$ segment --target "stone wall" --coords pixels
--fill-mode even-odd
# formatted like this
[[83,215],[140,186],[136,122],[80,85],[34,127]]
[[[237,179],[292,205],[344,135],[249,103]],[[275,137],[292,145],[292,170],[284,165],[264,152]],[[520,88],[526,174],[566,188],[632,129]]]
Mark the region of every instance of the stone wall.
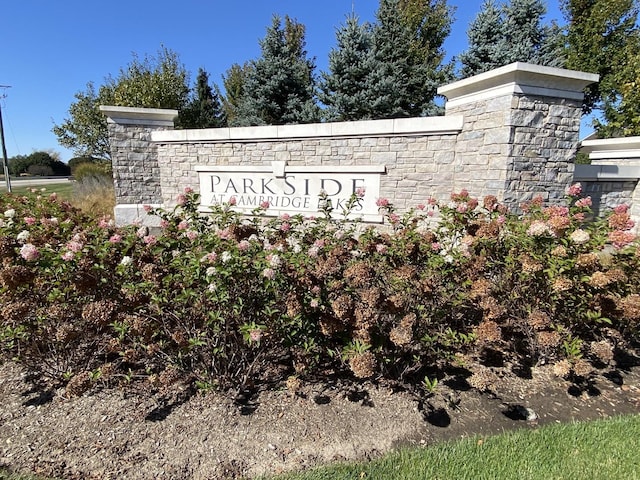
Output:
[[632,218],[636,223],[636,231],[640,222],[640,190],[638,186],[640,178],[640,137],[627,137],[625,138],[597,139],[588,139],[583,141],[580,148],[581,152],[588,154],[591,161],[591,165],[576,165],[575,180],[582,183],[586,194],[590,195],[594,204],[594,210],[600,215],[618,205],[624,203],[631,206],[630,213]]
[[451,192],[466,188],[474,196],[493,195],[515,207],[536,193],[542,193],[551,201],[561,198],[572,180],[573,170],[572,161],[577,145],[583,87],[597,80],[595,75],[527,64],[516,63],[439,88],[439,93],[447,97],[446,115],[441,117],[257,127],[190,130],[171,130],[170,119],[176,112],[114,107],[102,108],[109,119],[117,197],[116,218],[119,224],[145,220],[142,208],[143,203],[172,205],[177,194],[186,187],[199,188],[197,167],[243,166],[267,167],[271,165],[336,167],[377,165],[385,167],[380,182],[380,196],[389,198],[401,211],[425,202],[430,195],[445,200]]
[[[430,194],[450,194],[453,185],[451,172],[457,135],[461,127],[461,118],[451,117],[434,127],[432,119],[412,119],[410,127],[405,120],[401,121],[405,124],[404,133],[393,133],[393,124],[399,121],[388,121],[388,131],[383,132],[378,122],[350,122],[362,132],[352,136],[295,138],[287,137],[254,141],[246,138],[241,141],[200,142],[186,143],[182,141],[166,143],[162,142],[158,146],[163,202],[170,205],[186,185],[197,186],[199,181],[195,167],[202,165],[226,165],[261,166],[284,160],[288,166],[328,166],[377,165],[386,166],[386,174],[382,176],[379,195],[393,199],[395,205],[402,210],[410,208],[426,201]],[[256,127],[251,133],[260,136],[266,135],[269,127]],[[314,125],[300,126],[303,134],[314,129]],[[185,132],[172,132],[172,137],[179,136],[185,138]],[[153,137],[166,139],[168,135],[164,134]]]

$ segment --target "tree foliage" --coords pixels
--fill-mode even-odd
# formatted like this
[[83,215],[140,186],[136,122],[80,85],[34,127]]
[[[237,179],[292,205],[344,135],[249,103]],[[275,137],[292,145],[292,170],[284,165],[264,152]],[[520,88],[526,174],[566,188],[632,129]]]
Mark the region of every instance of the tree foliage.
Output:
[[371,119],[375,117],[373,106],[376,100],[376,93],[373,89],[372,74],[380,65],[376,60],[373,54],[373,35],[372,26],[368,23],[360,24],[356,16],[351,14],[336,32],[337,46],[329,52],[329,72],[322,72],[321,77],[319,98],[326,106],[325,117],[333,121],[345,121],[367,119]]
[[185,107],[180,112],[175,125],[179,128],[218,128],[226,125],[226,119],[224,115],[218,90],[213,88],[209,84],[209,75],[204,69],[200,68],[193,93]]
[[305,26],[286,16],[283,24],[279,16],[274,16],[271,26],[267,28],[266,36],[260,41],[262,56],[258,59],[251,62],[251,67],[245,70],[242,98],[232,122],[236,125],[244,126],[251,125],[272,125],[315,122],[320,119],[320,110],[316,103],[316,94],[314,73],[315,61],[307,57],[305,41]]
[[330,52],[329,72],[323,74],[320,99],[328,106],[327,115],[329,119],[346,120],[416,116],[436,113],[438,108],[434,100],[439,86],[452,79],[452,65],[442,65],[445,54],[442,46],[450,31],[452,19],[452,10],[444,0],[381,0],[376,15],[376,22],[371,26],[367,24],[360,25],[354,16],[348,17],[346,23],[337,30],[337,47]]
[[543,20],[546,10],[543,0],[512,0],[508,3],[497,5],[494,0],[485,0],[481,10],[469,27],[467,32],[469,48],[458,57],[461,64],[460,77],[465,78],[518,61],[548,66],[560,67],[564,66],[564,36],[561,28],[554,23],[544,25]]
[[244,65],[234,64],[228,69],[223,77],[223,84],[225,93],[222,97],[222,106],[224,110],[224,114],[229,125],[237,124],[238,111],[244,94],[246,79],[252,67],[251,62],[246,62]]
[[188,73],[180,63],[177,54],[163,47],[156,56],[146,56],[141,61],[136,54],[126,68],[122,68],[117,78],[108,77],[103,85],[96,90],[93,83],[88,83],[85,91],[77,92],[74,96],[76,100],[70,105],[68,117],[60,124],[54,126],[52,130],[61,145],[73,150],[75,155],[110,159],[110,152],[106,119],[99,109],[99,105],[111,105],[133,107],[181,109],[187,104],[189,90]]
[[640,135],[640,107],[637,89],[640,72],[639,56],[640,48],[640,35],[637,23],[639,6],[637,0],[562,0],[561,6],[568,23],[567,42],[568,40],[567,63],[568,68],[600,74],[600,83],[590,85],[585,92],[584,112],[589,113],[595,110],[600,110],[603,116],[595,124],[599,136],[626,135]]
[[28,155],[18,155],[8,159],[8,165],[10,174],[16,176],[26,174],[40,176],[65,176],[70,174],[70,167],[61,161],[55,153],[44,151],[36,151]]
[[374,28],[374,54],[377,61],[381,63],[381,68],[373,74],[378,97],[375,107],[377,118],[389,118],[430,114],[436,111],[435,99],[437,87],[447,81],[451,76],[451,67],[441,65],[444,55],[442,45],[450,30],[452,12],[444,0],[381,0],[376,16],[376,24]]

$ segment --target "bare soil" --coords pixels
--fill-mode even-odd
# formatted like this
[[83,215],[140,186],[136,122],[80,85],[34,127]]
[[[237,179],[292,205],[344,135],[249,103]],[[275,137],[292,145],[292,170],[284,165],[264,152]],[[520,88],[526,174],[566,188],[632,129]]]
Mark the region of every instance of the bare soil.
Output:
[[240,398],[216,393],[176,396],[170,401],[153,396],[115,390],[103,390],[68,399],[63,390],[49,391],[34,388],[20,367],[11,363],[0,365],[0,467],[23,473],[30,472],[66,479],[188,479],[245,478],[307,468],[334,461],[371,459],[404,445],[429,445],[443,440],[475,435],[483,436],[515,428],[534,429],[543,424],[584,420],[640,412],[640,367],[634,366],[601,369],[591,381],[578,384],[554,376],[550,367],[534,368],[518,375],[503,369],[492,393],[482,393],[470,388],[462,373],[441,380],[434,395],[421,400],[404,391],[373,383],[334,385],[304,385],[296,395],[286,390],[266,391]]

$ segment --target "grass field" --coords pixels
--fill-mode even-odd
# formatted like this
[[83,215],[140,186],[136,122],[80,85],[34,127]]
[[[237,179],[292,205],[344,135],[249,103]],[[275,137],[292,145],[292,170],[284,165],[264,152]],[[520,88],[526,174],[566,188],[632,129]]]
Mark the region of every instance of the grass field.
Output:
[[[32,192],[32,189],[38,190],[45,189],[44,193],[49,194],[55,192],[63,198],[68,200],[72,198],[74,190],[74,182],[65,181],[60,183],[34,186],[20,186],[15,183],[12,186],[12,193],[21,195]],[[6,192],[6,188],[3,182],[0,186],[0,193]]]
[[305,473],[273,477],[272,480],[341,480],[374,479],[397,480],[422,479],[455,480],[511,479],[526,480],[545,480],[552,479],[629,480],[640,479],[640,416],[628,416],[590,422],[548,426],[535,430],[523,430],[485,438],[473,438],[440,444],[426,448],[402,450],[369,463],[337,465],[310,471]]

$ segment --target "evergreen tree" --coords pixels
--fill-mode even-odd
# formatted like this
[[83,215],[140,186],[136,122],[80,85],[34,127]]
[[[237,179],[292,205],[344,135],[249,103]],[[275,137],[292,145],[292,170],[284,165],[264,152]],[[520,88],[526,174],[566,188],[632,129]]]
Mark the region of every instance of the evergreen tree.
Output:
[[313,122],[320,120],[320,110],[315,101],[314,61],[307,58],[305,47],[305,26],[286,16],[283,27],[279,16],[274,16],[272,25],[267,30],[267,34],[260,42],[262,57],[253,61],[245,79],[242,98],[233,123],[240,126],[255,125],[272,125]]
[[402,21],[411,36],[409,54],[415,70],[413,75],[419,77],[417,84],[418,90],[415,95],[421,105],[419,114],[430,115],[441,113],[442,109],[434,102],[438,87],[453,80],[454,63],[443,64],[446,54],[443,45],[451,30],[454,9],[447,4],[446,0],[400,0],[398,4]]
[[505,64],[505,60],[498,47],[501,44],[503,35],[503,23],[502,12],[496,5],[494,0],[486,0],[483,4],[481,10],[476,17],[471,23],[467,32],[469,49],[458,57],[462,65],[460,76],[464,78],[497,68]]
[[513,0],[498,7],[493,0],[487,0],[476,18],[470,26],[468,31],[469,49],[458,57],[462,65],[460,73],[462,78],[474,75],[518,61],[550,66],[560,67],[564,66],[564,37],[562,31],[556,24],[544,25],[542,19],[547,10],[543,0]]
[[375,118],[372,108],[376,98],[371,82],[372,74],[377,67],[373,53],[373,38],[372,27],[368,23],[360,24],[357,17],[353,15],[346,18],[346,23],[337,30],[337,47],[331,50],[329,54],[329,73],[323,72],[320,87],[319,99],[327,106],[325,114],[329,120],[346,121]]
[[378,96],[373,106],[377,118],[390,118],[406,116],[416,116],[435,113],[437,107],[434,101],[437,87],[447,81],[451,75],[451,67],[440,65],[444,56],[442,45],[450,30],[451,20],[450,10],[444,0],[381,0],[376,16],[377,20],[374,30],[374,56],[380,67],[372,74],[372,85]]
[[200,68],[197,78],[195,91],[187,104],[180,112],[176,124],[178,128],[216,128],[225,126],[226,122],[222,108],[218,91],[213,89],[209,84],[209,75],[204,69]]

